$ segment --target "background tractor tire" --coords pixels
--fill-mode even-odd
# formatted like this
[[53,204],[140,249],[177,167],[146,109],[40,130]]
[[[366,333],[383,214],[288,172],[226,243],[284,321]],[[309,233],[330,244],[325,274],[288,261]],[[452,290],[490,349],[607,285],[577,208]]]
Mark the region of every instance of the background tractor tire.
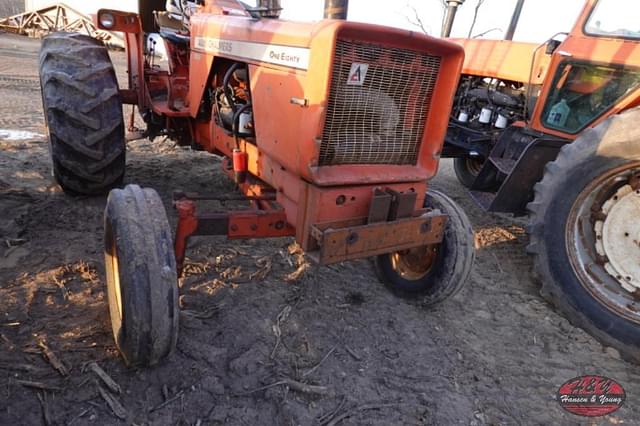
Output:
[[448,217],[443,242],[438,246],[427,248],[424,253],[432,257],[426,266],[413,267],[409,272],[401,270],[398,266],[398,256],[405,259],[410,255],[409,251],[380,255],[375,260],[375,269],[379,278],[392,292],[401,297],[420,298],[423,305],[428,306],[437,304],[454,295],[460,291],[468,279],[475,259],[474,238],[473,229],[465,213],[455,202],[445,195],[437,191],[429,190],[426,195],[425,207],[439,210]]
[[109,195],[105,212],[105,265],[110,315],[115,341],[127,364],[131,366],[146,366],[156,364],[175,350],[177,340],[179,313],[177,275],[171,231],[162,201],[153,189],[143,189],[136,185],[128,185],[123,190],[114,188]]
[[[530,216],[530,244],[527,250],[534,256],[534,269],[542,285],[541,294],[575,325],[581,327],[605,345],[616,348],[625,359],[640,362],[640,313],[634,311],[640,308],[634,295],[628,290],[624,290],[617,277],[606,271],[606,264],[610,259],[598,253],[598,241],[603,241],[603,235],[598,236],[597,221],[605,220],[601,208],[603,200],[617,199],[617,193],[631,175],[640,172],[640,128],[636,125],[640,119],[640,108],[608,119],[596,128],[586,130],[574,142],[564,146],[555,161],[547,164],[543,179],[535,187],[535,200],[528,205]],[[629,223],[638,220],[637,216],[628,218]],[[624,236],[611,234],[616,239]],[[629,256],[638,254],[629,252]]]
[[40,55],[39,68],[43,107],[49,135],[54,177],[64,190],[73,193],[92,195],[106,192],[111,188],[122,184],[125,168],[125,138],[122,105],[115,73],[107,49],[102,42],[86,35],[71,33],[54,33],[43,39]]
[[[478,158],[468,157],[456,157],[454,160],[454,171],[459,182],[468,189],[471,189],[482,167],[484,161]],[[489,190],[496,189],[500,184],[497,179],[497,175],[495,172],[489,177],[488,181],[476,188],[478,190]]]

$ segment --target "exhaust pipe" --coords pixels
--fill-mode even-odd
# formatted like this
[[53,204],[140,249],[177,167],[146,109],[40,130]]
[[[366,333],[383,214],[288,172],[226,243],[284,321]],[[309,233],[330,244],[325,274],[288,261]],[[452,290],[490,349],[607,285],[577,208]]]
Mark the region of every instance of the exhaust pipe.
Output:
[[463,4],[465,0],[447,0],[447,8],[445,18],[442,29],[441,33],[441,37],[445,38],[450,36],[457,11],[458,8]]
[[348,4],[349,0],[325,0],[324,19],[333,19],[346,20],[348,13]]
[[518,0],[508,28],[505,36],[505,40],[513,40],[514,35],[520,18],[525,0]]
[[258,8],[260,16],[264,18],[278,19],[281,13],[282,9],[280,0],[258,0]]

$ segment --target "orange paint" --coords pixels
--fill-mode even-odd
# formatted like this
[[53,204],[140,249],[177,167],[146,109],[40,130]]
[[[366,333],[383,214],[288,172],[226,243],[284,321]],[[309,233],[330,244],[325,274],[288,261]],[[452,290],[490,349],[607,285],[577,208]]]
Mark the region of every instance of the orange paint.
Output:
[[[256,20],[248,17],[241,5],[231,0],[208,1],[190,20],[190,45],[187,55],[177,44],[171,46],[169,71],[157,70],[143,59],[142,39],[137,32],[127,36],[130,65],[134,70],[129,82],[129,91],[136,93],[140,111],[151,111],[170,129],[183,132],[188,127],[188,136],[203,149],[232,159],[232,170],[247,170],[250,176],[240,187],[247,195],[274,190],[282,215],[304,248],[313,248],[311,230],[314,224],[352,220],[367,216],[374,190],[380,188],[417,192],[416,213],[422,208],[428,180],[436,174],[453,99],[464,57],[463,49],[456,44],[414,32],[368,24],[343,21],[323,21],[315,23],[298,23],[267,19]],[[338,41],[370,51],[379,57],[351,64],[360,73],[357,79],[348,84],[346,76],[336,83],[339,92],[356,93],[355,103],[359,92],[349,85],[364,85],[367,79],[379,78],[386,85],[396,69],[404,71],[410,78],[398,82],[406,94],[400,99],[392,98],[394,88],[383,87],[376,90],[390,90],[380,121],[390,114],[394,132],[391,144],[407,144],[407,155],[412,155],[410,163],[364,164],[343,164],[321,165],[319,159],[324,131],[331,117],[327,116],[332,88]],[[239,98],[251,102],[251,127],[256,135],[235,136],[218,120],[211,97],[219,95],[223,80],[232,74],[234,62],[247,67],[247,82],[243,81],[235,87],[244,92]],[[232,220],[240,231],[230,233],[230,237],[271,236],[266,218],[263,223],[255,214],[250,217],[234,216]],[[404,140],[404,128],[417,130],[410,144]],[[396,66],[391,71],[383,69],[377,60]],[[368,117],[360,117],[359,129],[368,124]],[[375,73],[391,72],[384,80]],[[241,114],[232,107],[234,121]],[[423,92],[417,92],[418,83],[423,85]]]
[[[551,55],[545,54],[545,46],[532,44],[499,40],[451,39],[464,47],[466,56],[462,74],[503,79],[528,84],[541,85],[540,93],[531,120],[528,124],[531,128],[549,134],[572,140],[579,135],[562,132],[545,127],[542,121],[542,115],[548,98],[553,89],[554,79],[559,68],[565,61],[584,62],[606,65],[615,65],[637,69],[640,68],[640,41],[613,37],[595,36],[585,33],[584,29],[597,0],[587,0],[584,7],[571,32]],[[633,91],[613,105],[606,113],[590,123],[588,127],[594,127],[610,116],[640,105],[640,88],[636,87]],[[595,87],[593,83],[585,82],[575,87],[577,93],[591,93]]]

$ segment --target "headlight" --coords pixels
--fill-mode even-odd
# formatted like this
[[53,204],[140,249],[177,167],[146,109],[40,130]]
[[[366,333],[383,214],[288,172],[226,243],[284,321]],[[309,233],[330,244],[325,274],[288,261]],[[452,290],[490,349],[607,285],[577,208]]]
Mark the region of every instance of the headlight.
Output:
[[112,29],[115,25],[115,18],[113,14],[105,12],[105,13],[100,14],[99,19],[100,24],[103,28],[108,29]]

